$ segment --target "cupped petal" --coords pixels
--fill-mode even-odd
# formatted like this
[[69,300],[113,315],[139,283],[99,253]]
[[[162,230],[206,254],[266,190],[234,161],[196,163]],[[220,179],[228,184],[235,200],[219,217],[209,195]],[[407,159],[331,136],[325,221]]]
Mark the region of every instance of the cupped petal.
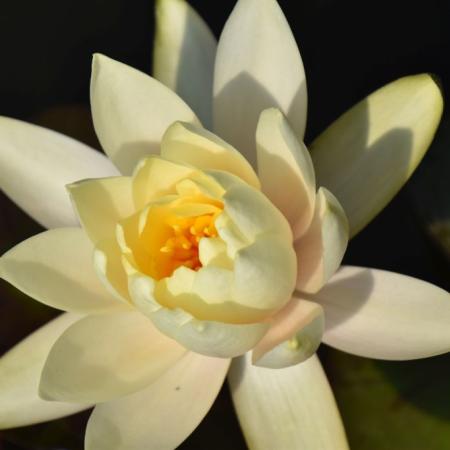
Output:
[[158,157],[149,157],[141,160],[135,168],[132,179],[132,193],[136,211],[138,211],[145,207],[150,202],[166,195],[175,193],[176,183],[194,174],[195,169],[169,160]]
[[215,66],[214,81],[213,117],[214,131],[241,151],[255,168],[256,159],[254,134],[250,130],[255,130],[260,113],[266,108],[277,107],[287,116],[299,140],[303,139],[306,122],[307,99],[305,74],[300,54],[293,35],[284,15],[276,0],[239,0],[224,27],[218,46]]
[[[147,388],[124,398],[98,405],[91,416],[87,426],[85,444],[87,450],[140,450],[149,448],[161,450],[171,450],[178,447],[192,432],[202,420],[212,405],[221,387],[230,363],[228,359],[211,358],[190,352],[173,367]],[[166,427],[170,424],[170,433]]]
[[240,324],[200,320],[180,308],[171,309],[164,307],[156,301],[154,291],[155,287],[154,282],[150,277],[135,275],[130,278],[130,294],[137,307],[150,318],[156,327],[162,332],[190,350],[208,356],[227,358],[242,354],[254,347],[267,331],[269,325],[265,323]]
[[324,328],[324,318],[323,309],[319,304],[303,299],[294,297],[288,304],[271,319],[271,327],[261,341],[254,347],[252,354],[252,363],[260,367],[277,368],[282,368],[294,365],[303,362],[312,356],[317,350],[321,342]]
[[[247,295],[242,298],[234,299],[235,278],[231,269],[215,266],[203,267],[196,271],[182,266],[173,272],[171,276],[156,283],[154,297],[161,306],[172,309],[181,309],[201,321],[212,321],[236,324],[245,324],[262,321],[272,314],[275,307],[270,303],[268,307],[264,302],[267,302],[265,295],[264,287],[260,290],[264,291],[264,297],[255,296],[249,299]],[[270,292],[278,293],[280,288],[278,286]],[[270,297],[268,301],[274,303],[274,298]],[[285,299],[282,295],[280,303]],[[253,286],[256,281],[252,280]]]
[[295,239],[301,237],[308,228],[313,218],[316,195],[316,189],[314,167],[309,153],[304,144],[297,139],[289,124],[281,112],[273,107],[262,112],[258,124],[256,134],[258,174],[260,178],[263,192],[284,215],[290,223]]
[[113,298],[96,276],[92,260],[94,249],[92,244],[81,228],[62,228],[45,231],[22,242],[3,255],[0,259],[0,277],[7,281],[26,294],[47,305],[63,310],[81,313],[99,313],[121,309],[125,306]]
[[56,132],[17,120],[0,116],[0,188],[18,205],[34,219],[45,227],[50,228],[65,226],[76,226],[78,222],[64,187],[68,183],[85,178],[100,177],[116,175],[118,171],[109,160],[102,154],[77,141]]
[[343,266],[330,281],[313,299],[324,307],[326,327],[323,340],[327,344],[346,352],[370,358],[393,360],[408,360],[433,356],[450,351],[450,294],[444,290],[427,282],[395,273],[379,270],[348,266]]
[[158,0],[156,4],[156,30],[154,42],[153,63],[153,76],[179,95],[196,113],[206,127],[210,128],[212,120],[212,92],[214,65],[217,44],[214,36],[208,26],[192,7],[185,0]]
[[252,244],[238,251],[235,258],[234,273],[234,285],[232,291],[232,300],[242,305],[273,312],[281,308],[289,301],[294,290],[297,271],[297,265],[296,256],[291,243],[277,236],[267,234],[260,237]]
[[278,370],[257,367],[251,364],[251,358],[249,354],[233,361],[228,377],[235,409],[248,446],[253,450],[279,449],[349,450],[343,426],[332,392],[318,358],[314,356],[303,363],[295,366]]
[[109,238],[115,235],[116,226],[119,221],[133,214],[134,210],[134,205],[132,197],[132,183],[130,177],[114,177],[110,178],[105,178],[89,180],[85,180],[72,184],[67,187],[81,223],[85,231],[94,244],[104,239]]
[[173,341],[157,331],[148,318],[138,312],[88,316],[66,330],[51,349],[43,370],[39,388],[40,396],[45,399],[78,402],[98,403],[132,393],[142,389],[160,376],[185,354],[186,350]]
[[126,303],[130,302],[130,298],[128,290],[128,282],[122,261],[122,252],[116,238],[108,238],[101,241],[96,245],[93,258],[95,271],[98,277],[108,291],[117,299]]
[[203,128],[187,123],[177,122],[168,128],[162,139],[161,146],[161,155],[169,159],[186,163],[203,170],[220,170],[228,172],[238,176],[249,184],[259,189],[260,183],[256,174],[251,166],[245,158],[233,147],[219,137]]
[[[253,242],[257,236],[266,233],[270,233],[278,235],[287,241],[292,242],[292,232],[286,219],[280,211],[268,200],[266,196],[259,191],[244,183],[239,182],[229,186],[223,197],[225,215],[230,218],[243,236],[249,242]],[[227,174],[227,179],[232,178]],[[215,173],[211,176],[215,177]],[[217,178],[219,182],[221,178]]]
[[312,158],[315,166],[318,184],[326,187],[338,198],[348,216],[350,224],[350,235],[354,236],[370,222],[390,201],[412,174],[429,147],[441,118],[443,107],[442,95],[438,86],[430,74],[422,74],[402,78],[379,89],[345,113],[326,129],[311,145]]
[[100,54],[94,54],[91,83],[91,105],[95,130],[104,150],[124,175],[130,175],[134,167],[141,158],[150,154],[158,154],[161,137],[169,125],[178,120],[195,123],[199,123],[194,113],[178,96],[161,83],[147,75],[124,64],[120,63]]
[[0,358],[0,429],[4,429],[30,425],[55,419],[74,414],[90,406],[72,403],[50,402],[40,399],[38,395],[38,389],[39,381],[44,364],[50,350],[54,343],[66,329],[82,317],[72,313],[66,313],[53,320],[39,329],[15,346]]
[[315,213],[311,224],[305,235],[294,243],[297,256],[297,264],[298,270],[296,288],[302,292],[313,293],[319,291],[339,267],[347,247],[349,236],[349,226],[344,210],[335,197],[326,188],[320,188],[317,194]]

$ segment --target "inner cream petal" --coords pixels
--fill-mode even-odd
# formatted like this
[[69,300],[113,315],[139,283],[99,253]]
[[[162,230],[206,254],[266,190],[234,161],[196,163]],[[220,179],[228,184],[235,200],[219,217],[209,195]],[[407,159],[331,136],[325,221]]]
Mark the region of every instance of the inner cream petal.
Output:
[[156,301],[162,306],[174,310],[180,308],[199,320],[208,320],[229,323],[249,323],[258,322],[267,318],[271,311],[246,306],[235,302],[232,297],[232,291],[234,283],[234,275],[232,271],[217,267],[203,267],[197,272],[185,267],[181,267],[174,271],[171,277],[165,278],[155,283],[154,296]]

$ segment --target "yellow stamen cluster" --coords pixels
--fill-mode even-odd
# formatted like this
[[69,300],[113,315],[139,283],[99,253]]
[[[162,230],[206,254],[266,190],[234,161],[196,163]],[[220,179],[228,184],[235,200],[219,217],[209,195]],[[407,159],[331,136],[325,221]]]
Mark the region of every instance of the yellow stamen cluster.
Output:
[[198,248],[201,238],[217,237],[217,231],[215,227],[215,220],[219,213],[215,214],[207,214],[194,217],[182,217],[176,216],[170,218],[169,224],[173,231],[173,236],[167,239],[164,245],[160,248],[160,252],[171,256],[174,271],[180,266],[184,266],[194,270],[199,270],[202,266],[199,257],[199,252]]

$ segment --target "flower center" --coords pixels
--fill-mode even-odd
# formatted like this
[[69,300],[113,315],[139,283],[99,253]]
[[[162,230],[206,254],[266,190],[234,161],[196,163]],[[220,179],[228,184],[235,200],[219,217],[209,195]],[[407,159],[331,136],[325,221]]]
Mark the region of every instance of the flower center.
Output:
[[146,274],[158,281],[171,276],[175,270],[182,266],[195,270],[202,268],[200,247],[202,239],[218,237],[215,221],[223,211],[224,206],[222,202],[208,197],[202,194],[194,195],[169,195],[158,202],[150,203],[147,207],[120,223],[119,230],[119,242],[129,263],[141,272]]
[[199,270],[202,266],[199,257],[199,251],[198,247],[201,239],[204,238],[217,237],[218,235],[215,226],[215,220],[220,213],[216,213],[206,214],[194,217],[189,217],[169,216],[167,223],[173,231],[172,236],[168,238],[160,249],[160,252],[170,257],[171,266],[171,273],[182,265],[194,270]]

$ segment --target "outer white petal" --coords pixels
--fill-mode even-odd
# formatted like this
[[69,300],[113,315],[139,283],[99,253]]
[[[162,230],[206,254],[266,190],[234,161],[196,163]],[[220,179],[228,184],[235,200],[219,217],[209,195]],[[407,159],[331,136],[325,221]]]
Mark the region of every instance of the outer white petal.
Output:
[[161,144],[161,156],[177,161],[186,163],[203,170],[222,170],[236,175],[251,185],[259,189],[260,185],[259,179],[251,166],[245,158],[237,150],[217,136],[210,132],[200,127],[185,123],[177,122],[170,127],[164,135]]
[[192,107],[207,128],[211,127],[212,103],[212,90],[215,54],[216,54],[216,40],[208,26],[191,6],[185,0],[158,0],[156,6],[156,31],[154,43],[153,62],[153,76],[177,93]]
[[22,242],[3,255],[0,259],[0,277],[4,279],[28,295],[45,304],[63,310],[81,313],[97,313],[121,309],[125,306],[113,298],[107,291],[96,276],[92,260],[94,250],[93,246],[81,228],[61,228],[47,231],[32,237]]
[[307,103],[305,75],[301,58],[293,35],[283,13],[275,0],[239,0],[228,20],[220,38],[217,51],[214,79],[213,115],[215,132],[242,152],[254,166],[256,161],[254,133],[260,113],[266,108],[277,107],[287,116],[298,138],[302,141],[306,122],[306,109]]
[[98,403],[138,391],[156,379],[185,354],[186,350],[156,330],[149,319],[138,312],[89,316],[78,322],[63,333],[51,350],[43,370],[39,390],[42,398],[65,401]]
[[305,145],[296,138],[289,124],[281,112],[274,108],[262,112],[258,124],[256,135],[258,171],[262,186],[262,190],[277,208],[282,212],[289,222],[293,230],[294,238],[299,238],[308,228],[313,217],[316,194],[315,173],[310,155]]
[[152,154],[158,154],[161,137],[169,125],[178,120],[194,123],[198,123],[198,119],[189,107],[175,94],[161,83],[147,75],[126,65],[113,60],[102,55],[94,54],[91,83],[91,105],[95,129],[98,137],[105,151],[123,174],[130,175],[137,162],[143,157]]
[[132,190],[132,181],[130,177],[114,177],[90,180],[85,180],[66,186],[69,192],[83,228],[94,244],[104,239],[115,236],[116,226],[119,221],[133,214],[135,210],[133,201]]
[[312,143],[311,148],[318,184],[327,187],[340,201],[349,219],[350,225],[350,235],[354,236],[378,214],[400,189],[414,171],[429,147],[441,118],[443,107],[443,99],[439,88],[430,75],[424,74],[402,78],[385,86],[370,95],[340,117]]
[[229,366],[229,360],[206,357],[195,353],[189,353],[166,373],[145,389],[127,397],[99,405],[95,409],[88,423],[85,442],[86,450],[140,450],[147,449],[172,450],[180,445],[197,426],[209,410],[219,391]]
[[68,183],[84,178],[101,177],[116,175],[118,171],[105,156],[83,144],[56,132],[10,118],[0,117],[0,188],[17,204],[35,220],[45,227],[49,228],[76,225],[78,222],[64,187]]
[[343,209],[336,198],[326,188],[320,188],[317,195],[315,211],[312,223],[306,233],[294,245],[297,256],[297,264],[298,270],[296,286],[298,290],[309,293],[318,292],[339,267],[347,247],[349,235],[349,229],[347,218]]
[[253,348],[266,332],[269,326],[265,323],[239,324],[211,321],[199,320],[180,308],[174,309],[165,308],[154,299],[154,282],[150,277],[136,275],[130,279],[130,294],[137,307],[152,320],[154,324],[161,332],[174,339],[187,348],[195,352],[209,356],[227,358],[240,355]]
[[314,296],[314,300],[322,304],[325,311],[326,330],[323,341],[331,346],[350,353],[372,358],[392,360],[405,360],[429,357],[450,351],[450,294],[442,289],[423,281],[395,273],[372,269],[344,266],[319,293]]
[[253,450],[281,449],[330,450],[347,450],[348,446],[343,427],[333,395],[323,370],[317,357],[313,356],[305,362],[292,367],[276,370],[252,366],[249,354],[233,361],[229,375],[229,379],[233,401],[248,447]]
[[62,417],[73,414],[89,407],[89,405],[72,404],[57,402],[44,401],[38,397],[38,386],[43,366],[50,350],[54,343],[65,329],[82,317],[75,314],[66,313],[48,323],[18,344],[0,358],[0,428],[3,429],[29,425]]
[[324,328],[324,318],[323,309],[319,304],[307,300],[293,297],[288,304],[271,319],[271,327],[263,338],[254,348],[252,354],[252,363],[260,367],[281,368],[291,366],[303,362],[314,354],[317,350],[321,342]]

